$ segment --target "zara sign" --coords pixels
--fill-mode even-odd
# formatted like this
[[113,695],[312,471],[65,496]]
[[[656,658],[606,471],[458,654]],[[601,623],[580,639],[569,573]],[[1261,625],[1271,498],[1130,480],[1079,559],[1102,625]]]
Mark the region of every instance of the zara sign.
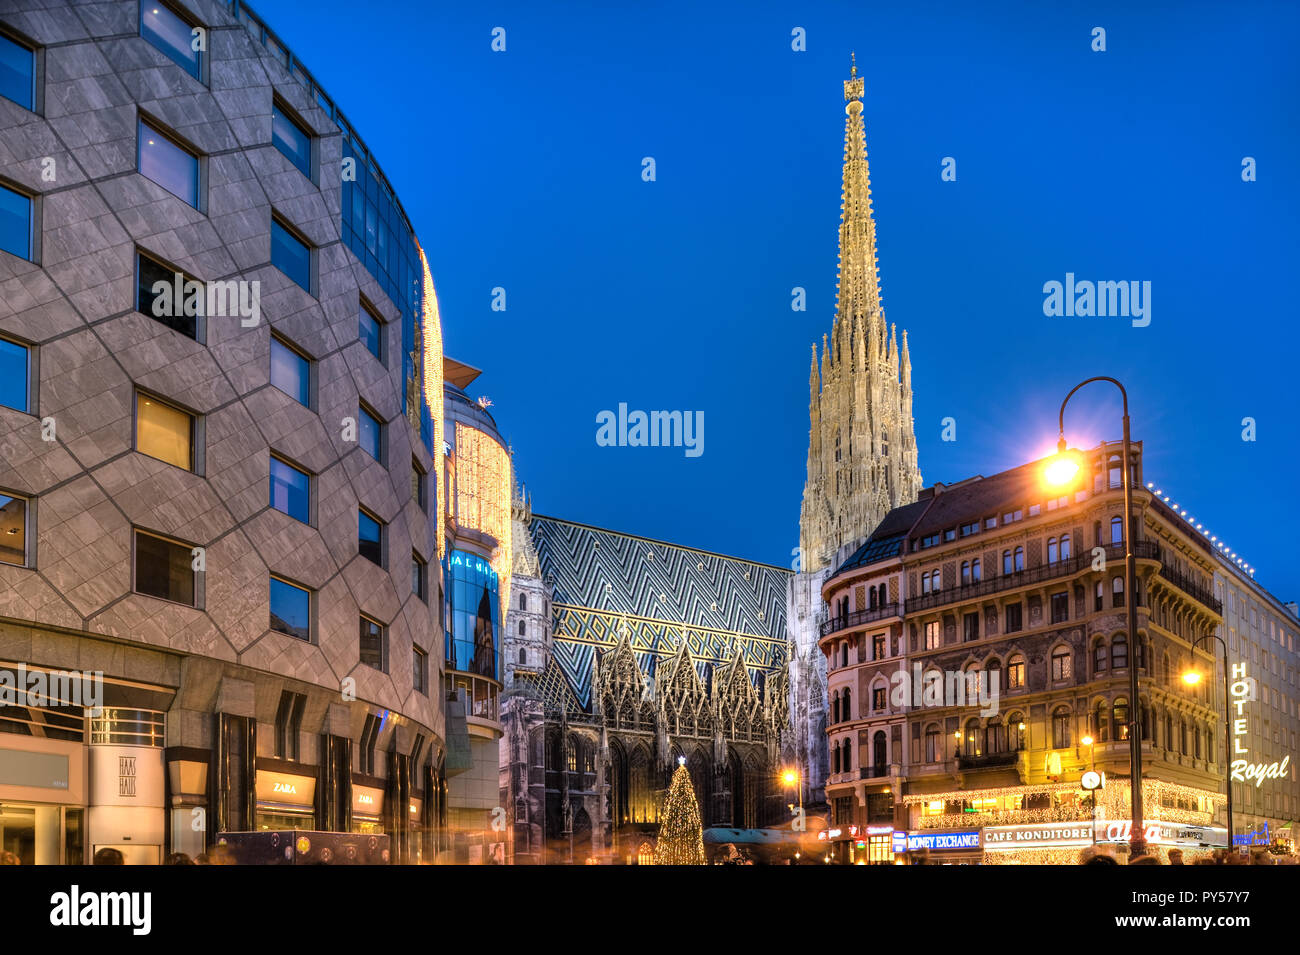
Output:
[[1290,755],[1272,763],[1250,763],[1247,758],[1249,751],[1243,744],[1243,738],[1247,735],[1249,719],[1244,714],[1244,706],[1253,697],[1254,681],[1247,677],[1245,663],[1237,663],[1232,666],[1231,674],[1233,682],[1229,685],[1230,705],[1236,707],[1236,715],[1232,722],[1233,738],[1233,758],[1230,765],[1231,780],[1243,783],[1254,781],[1256,788],[1260,787],[1265,779],[1285,778],[1290,759]]

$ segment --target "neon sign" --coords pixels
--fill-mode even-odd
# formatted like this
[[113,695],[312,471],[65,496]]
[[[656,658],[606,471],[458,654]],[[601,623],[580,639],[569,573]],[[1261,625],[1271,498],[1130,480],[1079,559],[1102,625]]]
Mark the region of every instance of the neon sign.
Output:
[[1279,779],[1285,777],[1290,756],[1269,764],[1251,763],[1245,758],[1250,751],[1242,745],[1242,739],[1248,732],[1248,718],[1243,715],[1244,706],[1253,694],[1253,682],[1247,678],[1245,663],[1239,663],[1232,666],[1231,674],[1233,681],[1230,685],[1231,705],[1236,707],[1236,718],[1232,720],[1233,736],[1233,755],[1244,757],[1231,759],[1230,768],[1230,779],[1245,784],[1253,780],[1258,789],[1265,779]]

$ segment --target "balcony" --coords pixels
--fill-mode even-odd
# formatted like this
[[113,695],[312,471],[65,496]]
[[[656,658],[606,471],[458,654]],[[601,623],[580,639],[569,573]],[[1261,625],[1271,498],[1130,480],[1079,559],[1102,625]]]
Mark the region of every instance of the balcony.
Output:
[[829,619],[820,626],[820,636],[824,638],[838,632],[887,618],[900,616],[902,608],[900,603],[896,602],[869,609],[855,611],[846,615],[837,616]]
[[[976,599],[1021,587],[1072,576],[1091,569],[1093,558],[1090,550],[1074,557],[1034,568],[994,577],[948,590],[935,592],[906,600],[905,605],[908,614],[926,610],[936,607]],[[1138,541],[1135,546],[1135,557],[1139,559],[1160,560],[1160,550],[1156,543],[1148,541]],[[1105,546],[1107,563],[1119,562],[1122,566],[1125,556],[1125,548],[1123,542]]]
[[976,755],[959,754],[956,758],[957,768],[963,771],[993,768],[1016,765],[1020,754],[1018,750],[1005,752]]
[[890,765],[864,766],[860,768],[860,779],[875,779],[888,778],[891,772]]
[[1222,615],[1222,603],[1206,588],[1199,585],[1195,581],[1171,568],[1161,565],[1158,575],[1189,596],[1212,610],[1218,615]]

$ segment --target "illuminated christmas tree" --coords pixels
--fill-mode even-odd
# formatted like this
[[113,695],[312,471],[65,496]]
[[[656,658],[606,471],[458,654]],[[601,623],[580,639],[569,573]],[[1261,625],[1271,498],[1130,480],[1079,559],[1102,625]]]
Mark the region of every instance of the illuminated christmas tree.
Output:
[[656,850],[656,865],[704,865],[705,861],[700,811],[689,772],[681,759],[674,773],[666,799]]

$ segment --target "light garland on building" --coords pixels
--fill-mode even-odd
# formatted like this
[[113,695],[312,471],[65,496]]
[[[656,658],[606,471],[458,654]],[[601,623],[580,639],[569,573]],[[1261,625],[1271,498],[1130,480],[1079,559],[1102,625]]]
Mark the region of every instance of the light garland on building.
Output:
[[455,433],[457,523],[462,528],[475,530],[490,536],[498,543],[489,562],[497,574],[502,622],[509,605],[509,590],[512,562],[512,501],[513,477],[509,453],[493,438],[476,428],[457,421]]
[[1152,482],[1148,482],[1146,486],[1149,491],[1163,502],[1169,505],[1177,515],[1182,517],[1188,524],[1213,544],[1223,557],[1239,567],[1253,579],[1255,568],[1244,561],[1225,542],[1221,541],[1207,530],[1175,502],[1171,502],[1169,496]]
[[436,492],[436,512],[433,516],[436,527],[436,543],[438,559],[442,559],[446,554],[444,512],[447,508],[443,455],[444,440],[443,375],[443,351],[439,309],[436,292],[424,250],[417,244],[423,275],[423,317],[422,328],[424,397],[433,422],[433,446],[431,450]]

